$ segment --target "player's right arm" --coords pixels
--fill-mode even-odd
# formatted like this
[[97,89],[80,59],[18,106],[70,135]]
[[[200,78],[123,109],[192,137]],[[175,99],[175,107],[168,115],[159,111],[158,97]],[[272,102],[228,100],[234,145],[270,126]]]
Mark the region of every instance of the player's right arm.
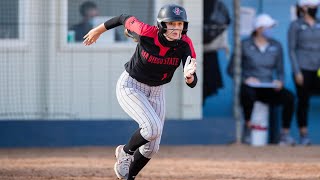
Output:
[[138,41],[139,41],[141,35],[142,36],[151,36],[151,37],[155,35],[157,30],[156,27],[150,25],[142,22],[135,17],[130,15],[122,14],[122,15],[114,17],[104,23],[103,23],[89,31],[84,37],[84,39],[83,43],[86,45],[90,45],[95,42],[100,36],[103,33],[109,29],[111,29],[121,25],[124,25],[125,29],[127,29],[127,31],[132,37]]
[[97,40],[100,36],[100,35],[106,31],[108,30],[104,27],[104,24],[100,24],[100,25],[96,27],[91,30],[83,37],[84,39],[83,44],[86,46],[88,46],[96,42]]
[[126,20],[127,19],[131,17],[131,15],[122,14],[122,15],[114,17],[104,23],[103,23],[96,27],[92,29],[83,37],[84,39],[83,44],[85,44],[87,46],[93,44],[100,36],[100,35],[108,30],[124,24]]

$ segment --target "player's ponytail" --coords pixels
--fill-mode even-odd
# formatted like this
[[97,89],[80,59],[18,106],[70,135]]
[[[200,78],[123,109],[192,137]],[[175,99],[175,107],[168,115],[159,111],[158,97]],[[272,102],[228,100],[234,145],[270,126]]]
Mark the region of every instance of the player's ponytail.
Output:
[[138,41],[136,38],[134,38],[132,34],[130,34],[129,30],[125,29],[124,30],[124,34],[126,37],[133,38],[131,39],[135,42],[139,42]]

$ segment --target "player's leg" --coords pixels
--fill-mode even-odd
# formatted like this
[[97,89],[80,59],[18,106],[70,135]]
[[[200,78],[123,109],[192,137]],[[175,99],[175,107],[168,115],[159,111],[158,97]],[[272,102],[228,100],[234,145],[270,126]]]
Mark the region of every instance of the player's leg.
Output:
[[139,124],[139,129],[133,135],[129,142],[125,148],[125,150],[128,150],[128,154],[134,152],[137,148],[146,143],[153,140],[158,138],[162,134],[163,123],[158,114],[152,105],[149,101],[149,97],[151,93],[151,87],[139,82],[132,78],[126,72],[121,75],[116,91],[119,103],[126,113],[131,117]]
[[138,128],[131,137],[128,143],[123,147],[124,151],[131,155],[133,155],[136,150],[141,146],[149,142],[149,141],[144,138],[141,134],[141,128]]
[[[132,136],[129,142],[125,147],[121,149],[127,155],[132,155],[135,150],[144,144],[156,139],[161,135],[162,131],[163,125],[158,115],[153,108],[148,99],[150,92],[150,86],[138,82],[129,76],[127,72],[124,72],[121,76],[118,82],[116,91],[119,103],[124,110],[131,117],[139,124],[139,128]],[[131,161],[127,156],[122,156],[118,158],[118,161],[115,165],[115,169],[116,173],[119,178],[123,178],[127,176],[128,170],[128,165],[130,165]]]
[[[130,166],[128,180],[133,180],[138,174],[142,169],[149,161],[153,156],[154,154],[158,152],[161,139],[160,135],[158,138],[145,144],[135,151],[134,156],[134,160],[131,164]],[[165,115],[165,103],[164,92],[163,87],[153,87],[151,92],[150,94],[149,101],[158,115],[161,120],[163,126],[164,123]]]
[[131,164],[129,170],[129,172],[127,180],[134,180],[135,178],[138,174],[145,166],[150,160],[150,158],[147,158],[142,155],[138,149],[136,152],[135,150],[134,156],[134,160]]
[[157,140],[154,140],[142,146],[137,150],[135,151],[133,161],[130,166],[129,170],[128,179],[126,180],[133,180],[146,165],[151,159],[155,153],[156,154],[158,152],[161,138],[160,136]]

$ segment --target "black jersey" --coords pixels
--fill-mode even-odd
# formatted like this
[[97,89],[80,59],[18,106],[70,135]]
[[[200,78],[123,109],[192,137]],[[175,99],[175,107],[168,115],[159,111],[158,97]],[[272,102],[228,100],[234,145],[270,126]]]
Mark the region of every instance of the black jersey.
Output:
[[[122,24],[123,24],[133,37],[138,40],[138,43],[135,52],[131,58],[130,61],[125,64],[125,68],[129,75],[140,82],[144,83],[151,86],[158,86],[170,82],[176,69],[177,69],[182,62],[184,67],[184,65],[188,56],[196,59],[196,54],[191,40],[186,34],[182,35],[181,40],[172,42],[164,40],[163,34],[162,37],[157,27],[139,21],[136,17],[125,15],[121,15],[110,20],[105,23],[106,30]],[[196,86],[197,78],[195,73],[194,83],[188,84],[191,87]]]

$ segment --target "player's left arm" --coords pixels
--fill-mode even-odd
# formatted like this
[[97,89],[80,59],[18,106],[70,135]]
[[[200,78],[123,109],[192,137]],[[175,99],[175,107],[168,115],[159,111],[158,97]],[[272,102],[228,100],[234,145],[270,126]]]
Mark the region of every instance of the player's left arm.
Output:
[[185,81],[188,86],[192,88],[196,86],[197,82],[196,65],[196,59],[191,57],[192,56],[187,56],[186,58],[182,59],[183,66],[183,70]]
[[185,81],[188,86],[192,88],[196,86],[198,79],[197,80],[196,67],[197,66],[196,59],[196,54],[194,50],[193,44],[190,38],[185,35],[183,35],[182,40],[186,42],[188,46],[187,46],[185,54],[183,58],[182,57],[183,70]]

